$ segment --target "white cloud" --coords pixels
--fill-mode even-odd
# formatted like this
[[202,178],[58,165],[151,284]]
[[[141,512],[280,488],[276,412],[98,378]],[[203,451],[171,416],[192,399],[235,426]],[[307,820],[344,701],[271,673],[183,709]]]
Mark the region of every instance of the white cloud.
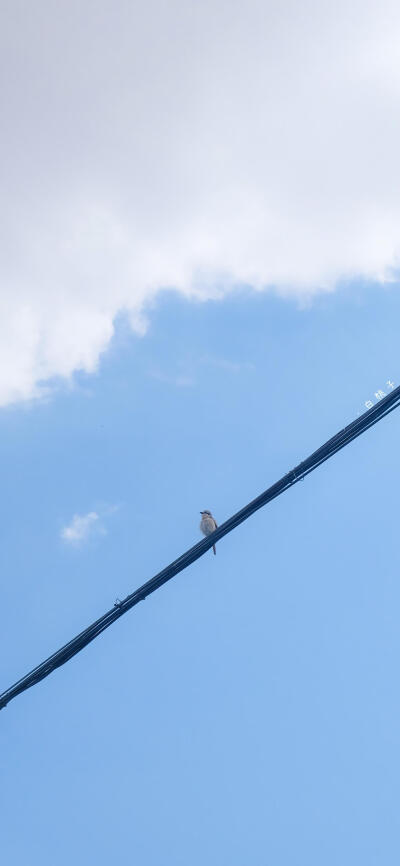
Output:
[[181,388],[191,387],[195,384],[195,380],[192,376],[184,374],[169,375],[169,374],[157,369],[154,369],[149,372],[149,374],[152,378],[164,383],[170,385]]
[[219,368],[233,374],[245,371],[250,371],[255,369],[255,365],[251,362],[243,361],[234,361],[221,357],[209,356],[205,356],[200,360],[203,364]]
[[150,1],[145,5],[124,0],[77,4],[76,0],[42,1],[23,5],[7,0],[2,5],[0,52],[3,84],[1,158],[2,212],[0,222],[3,252],[0,267],[0,406],[39,395],[48,379],[69,376],[77,369],[93,371],[112,337],[114,316],[125,309],[138,333],[145,332],[148,303],[166,287],[201,300],[221,297],[235,285],[244,283],[302,297],[333,288],[338,280],[359,275],[376,280],[389,279],[399,264],[400,232],[399,164],[400,8],[397,2],[289,0],[197,3]]
[[94,510],[82,515],[78,514],[74,514],[70,523],[62,528],[60,534],[61,538],[72,545],[79,545],[87,540],[93,535],[105,535],[107,531],[104,525],[104,520],[119,511],[120,505],[111,505],[104,503],[100,503],[95,512]]
[[[99,519],[99,514],[93,511],[83,515],[74,514],[71,523],[63,528],[61,531],[61,537],[67,542],[74,544],[79,544],[87,540],[88,538],[93,532],[95,528],[100,528],[98,523]],[[101,532],[105,532],[104,528],[101,528]]]

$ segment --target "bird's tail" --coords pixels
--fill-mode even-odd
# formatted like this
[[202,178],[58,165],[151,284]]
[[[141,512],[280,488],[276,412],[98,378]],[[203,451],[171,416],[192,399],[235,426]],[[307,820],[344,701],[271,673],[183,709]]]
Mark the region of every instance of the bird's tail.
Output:
[[214,543],[213,548],[214,555],[216,555],[216,547]]

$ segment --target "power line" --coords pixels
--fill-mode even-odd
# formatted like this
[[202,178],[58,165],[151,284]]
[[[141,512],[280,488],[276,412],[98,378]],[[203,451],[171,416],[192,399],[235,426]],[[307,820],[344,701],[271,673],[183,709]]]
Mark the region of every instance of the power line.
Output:
[[62,665],[79,652],[121,616],[203,555],[218,541],[247,519],[258,510],[301,480],[332,456],[400,405],[400,386],[383,398],[369,410],[338,433],[302,462],[264,492],[218,527],[213,533],[192,547],[177,559],[123,600],[115,602],[114,607],[93,623],[0,695],[0,710],[4,707],[15,697],[49,675],[54,670]]

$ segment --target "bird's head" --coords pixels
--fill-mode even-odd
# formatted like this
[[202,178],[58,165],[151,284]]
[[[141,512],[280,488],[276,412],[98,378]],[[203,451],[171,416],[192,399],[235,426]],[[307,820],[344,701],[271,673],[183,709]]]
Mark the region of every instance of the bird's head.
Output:
[[200,511],[200,514],[208,516],[212,516],[210,511],[208,510],[203,510],[205,511]]

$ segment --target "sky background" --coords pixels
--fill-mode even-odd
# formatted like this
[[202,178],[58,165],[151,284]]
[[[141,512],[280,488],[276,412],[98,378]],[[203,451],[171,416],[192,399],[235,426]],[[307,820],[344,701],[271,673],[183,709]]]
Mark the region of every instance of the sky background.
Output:
[[[112,0],[2,0],[0,11],[1,138],[0,145],[0,376],[1,580],[0,692],[199,540],[200,510],[211,509],[219,524],[291,469],[399,381],[400,221],[400,6],[394,2],[262,0],[205,2]],[[217,557],[209,553],[129,613],[69,663],[0,712],[0,818],[3,859],[7,866],[134,863],[144,866],[321,866],[398,866],[400,762],[398,492],[400,414],[395,412],[217,544]]]
[[69,377],[78,369],[93,372],[112,338],[116,319],[123,309],[137,334],[146,331],[149,307],[160,294],[173,289],[191,300],[224,297],[245,283],[260,291],[275,288],[280,294],[308,298],[358,277],[383,283],[396,277],[399,266],[400,197],[399,193],[400,9],[397,0],[321,0],[213,0],[195,4],[180,0],[150,0],[145,4],[130,0],[3,0],[1,5],[0,56],[2,134],[0,148],[1,215],[0,308],[0,407],[41,395],[52,377]]
[[[400,703],[397,674],[399,653],[398,490],[400,416],[396,412],[217,544],[217,557],[209,553],[119,621],[71,662],[11,703],[1,714],[1,802],[3,853],[7,864],[125,863],[218,864],[394,864],[398,862],[399,732]],[[199,509],[211,508],[220,523],[364,410],[364,404],[389,378],[397,385],[399,290],[349,285],[301,310],[296,303],[247,291],[222,302],[195,305],[171,293],[156,306],[146,338],[132,338],[123,319],[96,376],[83,376],[43,405],[4,410],[1,419],[3,626],[1,636],[1,683],[7,686],[199,539]],[[105,532],[92,531],[78,544],[60,537],[74,516],[97,512]]]

